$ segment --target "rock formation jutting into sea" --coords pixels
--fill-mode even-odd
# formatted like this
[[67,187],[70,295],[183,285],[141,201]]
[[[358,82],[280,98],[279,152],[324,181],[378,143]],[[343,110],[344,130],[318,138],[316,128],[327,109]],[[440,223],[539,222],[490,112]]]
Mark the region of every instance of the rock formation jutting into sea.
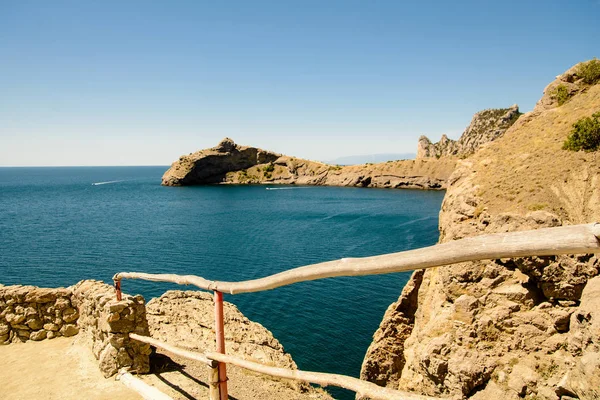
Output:
[[286,184],[424,189],[445,189],[449,177],[455,167],[457,158],[471,154],[480,147],[502,136],[519,116],[518,105],[505,109],[485,110],[476,114],[458,141],[453,141],[444,136],[439,143],[433,144],[424,135],[420,138],[416,160],[406,160],[390,161],[383,163],[346,166],[332,165],[284,155],[253,147],[237,145],[231,138],[225,138],[215,147],[180,156],[163,175],[162,184],[166,186],[177,186],[211,184]]

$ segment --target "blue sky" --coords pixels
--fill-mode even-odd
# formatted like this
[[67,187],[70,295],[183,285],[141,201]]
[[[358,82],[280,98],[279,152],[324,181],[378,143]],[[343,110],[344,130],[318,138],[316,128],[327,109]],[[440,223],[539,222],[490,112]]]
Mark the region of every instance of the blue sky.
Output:
[[391,1],[168,1],[0,1],[0,165],[166,165],[186,153],[213,146],[226,135],[239,142],[309,159],[325,160],[347,155],[415,152],[417,139],[422,133],[437,141],[443,132],[456,139],[469,122],[473,114],[481,109],[519,104],[524,112],[532,109],[546,84],[575,63],[600,56],[600,4],[597,0],[557,1],[431,1],[413,2]]

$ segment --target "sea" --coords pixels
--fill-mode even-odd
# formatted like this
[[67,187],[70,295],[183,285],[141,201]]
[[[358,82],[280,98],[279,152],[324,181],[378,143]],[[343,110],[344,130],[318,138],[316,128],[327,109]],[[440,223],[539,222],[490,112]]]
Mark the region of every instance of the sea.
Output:
[[[159,184],[167,166],[153,167],[34,167],[0,168],[0,284],[24,284],[48,287],[68,286],[84,279],[98,279],[112,284],[111,276],[120,271],[158,273],[193,274],[212,280],[238,281],[258,278],[300,266],[348,257],[365,257],[435,245],[438,239],[438,216],[444,192],[432,191],[303,186],[255,185],[226,185],[183,187],[164,187]],[[248,317],[269,329],[291,355],[300,369],[358,376],[364,355],[387,307],[398,298],[411,273],[396,273],[376,276],[333,278],[296,284],[265,292],[224,296],[225,300],[233,303]],[[123,289],[126,293],[143,295],[147,300],[171,289],[192,290],[196,288],[163,283],[123,280]],[[327,388],[336,399],[353,399],[355,395],[347,390]]]

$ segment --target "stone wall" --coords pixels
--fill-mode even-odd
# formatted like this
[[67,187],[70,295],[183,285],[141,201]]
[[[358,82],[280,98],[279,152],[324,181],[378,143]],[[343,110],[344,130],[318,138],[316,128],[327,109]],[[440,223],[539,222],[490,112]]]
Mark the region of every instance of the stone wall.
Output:
[[99,367],[106,378],[117,373],[120,368],[127,368],[133,372],[144,373],[149,371],[149,357],[151,350],[149,345],[129,340],[129,333],[133,332],[143,335],[149,334],[145,308],[145,302],[142,296],[132,296],[124,294],[122,301],[116,301],[115,291],[111,286],[99,281],[87,280],[67,288],[40,288],[32,286],[0,286],[0,344],[16,343],[34,340],[52,339],[59,336],[71,336],[81,333],[88,339],[94,355],[99,361]]
[[76,324],[79,317],[77,309],[72,305],[71,300],[72,291],[67,288],[49,289],[17,285],[0,287],[0,344],[23,342],[29,340],[39,341],[47,338],[51,339],[59,336],[72,336],[78,333],[79,329]]
[[83,334],[87,336],[91,342],[93,354],[99,361],[99,367],[106,378],[116,374],[120,368],[127,368],[133,372],[142,373],[149,372],[149,357],[151,350],[149,345],[129,339],[129,333],[135,333],[148,336],[149,332],[145,309],[145,300],[141,295],[133,296],[123,294],[122,301],[117,301],[113,287],[102,282],[90,280],[86,280],[78,283],[72,287],[73,293],[72,301],[80,312],[79,325]]

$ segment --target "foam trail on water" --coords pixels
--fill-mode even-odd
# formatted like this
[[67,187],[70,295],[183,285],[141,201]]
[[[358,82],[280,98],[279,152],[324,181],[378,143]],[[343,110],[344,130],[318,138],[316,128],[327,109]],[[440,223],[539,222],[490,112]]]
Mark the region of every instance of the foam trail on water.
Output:
[[427,216],[429,217],[425,217],[416,219],[401,223],[395,226],[395,228],[413,224],[418,222],[427,220],[435,218],[434,216]]
[[311,189],[311,187],[283,187],[277,188],[271,187],[267,187],[266,190],[289,190],[306,189]]
[[115,181],[110,181],[100,182],[92,183],[93,186],[109,184],[121,182],[123,182],[126,180],[113,180]]

